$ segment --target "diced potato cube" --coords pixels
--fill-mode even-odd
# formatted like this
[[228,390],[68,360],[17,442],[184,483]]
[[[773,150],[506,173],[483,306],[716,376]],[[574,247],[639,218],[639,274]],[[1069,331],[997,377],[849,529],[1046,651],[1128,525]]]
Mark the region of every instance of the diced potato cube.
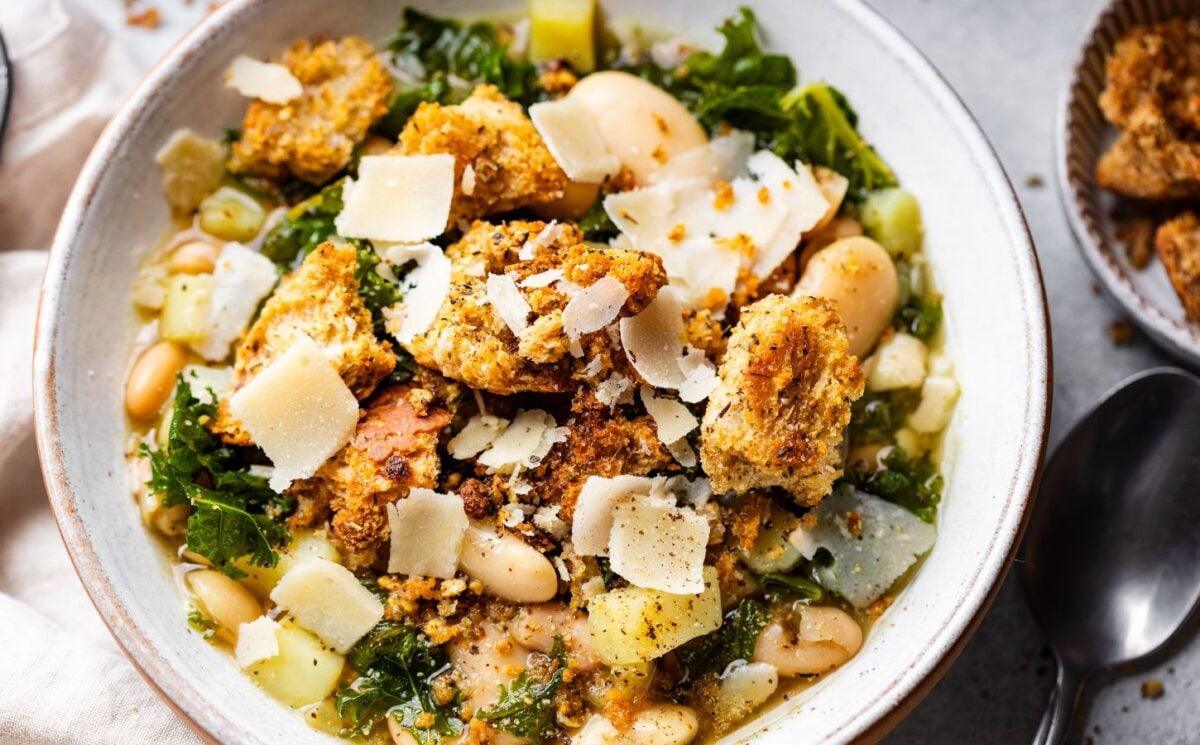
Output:
[[278,700],[292,707],[301,707],[322,701],[332,693],[340,678],[345,658],[324,644],[315,636],[289,621],[284,621],[276,633],[279,649],[278,654],[249,666],[246,671],[256,683]]
[[868,367],[867,389],[871,391],[886,391],[920,386],[925,377],[926,348],[923,342],[910,334],[896,333],[880,344]]
[[923,235],[923,225],[919,203],[911,193],[899,188],[890,188],[871,193],[863,203],[861,220],[866,233],[886,248],[893,256],[902,257],[910,256],[919,250]]
[[655,659],[692,639],[716,630],[722,623],[720,592],[715,569],[707,566],[704,570],[705,592],[693,595],[678,595],[643,588],[629,587],[614,590],[595,597],[589,603],[589,625],[598,655],[606,665],[628,665]]
[[201,340],[207,332],[209,324],[209,307],[211,299],[213,281],[211,275],[175,275],[168,278],[162,313],[160,317],[159,328],[160,335],[165,339],[187,344]]
[[929,434],[940,432],[948,425],[959,394],[959,386],[953,377],[939,375],[931,375],[923,382],[920,403],[908,418],[907,425],[918,432]]
[[263,567],[251,564],[246,557],[235,560],[231,564],[247,574],[240,581],[261,598],[265,600],[282,577],[296,565],[310,558],[319,558],[334,562],[340,562],[339,553],[323,530],[306,530],[295,534],[291,543],[284,549],[279,552],[279,560],[274,567]]
[[212,192],[218,187],[224,175],[225,150],[219,142],[200,136],[187,128],[176,131],[154,157],[163,170],[163,189],[167,200],[172,207],[181,212],[191,212]]
[[251,196],[237,189],[228,186],[220,188],[202,201],[199,207],[200,215],[200,228],[206,233],[226,241],[247,242],[256,237],[265,222],[266,214],[262,206]]
[[589,73],[595,68],[594,36],[595,0],[530,0],[531,25],[529,54],[532,61],[541,62],[559,59],[566,59],[575,71],[584,74]]

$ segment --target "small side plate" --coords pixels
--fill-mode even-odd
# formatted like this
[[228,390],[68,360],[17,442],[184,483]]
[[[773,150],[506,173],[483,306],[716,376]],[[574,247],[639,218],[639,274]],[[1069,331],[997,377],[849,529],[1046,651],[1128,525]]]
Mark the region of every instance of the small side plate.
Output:
[[1063,207],[1084,257],[1111,296],[1147,334],[1170,353],[1200,367],[1200,325],[1186,322],[1183,309],[1157,256],[1145,269],[1135,269],[1128,259],[1124,245],[1116,238],[1117,224],[1111,215],[1119,197],[1100,188],[1094,180],[1094,167],[1099,156],[1115,138],[1115,129],[1103,118],[1097,99],[1105,83],[1105,60],[1123,34],[1134,25],[1155,23],[1177,17],[1200,16],[1200,0],[1116,0],[1099,12],[1081,42],[1079,56],[1061,100],[1057,130],[1057,180]]

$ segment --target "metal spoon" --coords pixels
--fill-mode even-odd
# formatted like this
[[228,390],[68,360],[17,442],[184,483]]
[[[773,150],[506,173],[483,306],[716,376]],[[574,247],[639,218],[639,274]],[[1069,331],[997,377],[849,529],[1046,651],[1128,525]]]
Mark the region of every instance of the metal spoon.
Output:
[[1021,552],[1021,569],[1030,606],[1058,660],[1057,682],[1034,742],[1044,744],[1078,740],[1086,723],[1085,684],[1097,674],[1143,661],[1166,648],[1200,598],[1200,379],[1182,370],[1164,367],[1134,375],[1111,392],[1071,432],[1049,462]]

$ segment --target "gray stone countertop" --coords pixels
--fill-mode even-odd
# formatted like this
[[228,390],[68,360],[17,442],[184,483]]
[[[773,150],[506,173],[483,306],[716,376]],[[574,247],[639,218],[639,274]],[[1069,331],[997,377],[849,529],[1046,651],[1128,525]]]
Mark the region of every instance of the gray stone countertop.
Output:
[[[1139,334],[1128,345],[1116,346],[1109,337],[1109,324],[1121,313],[1094,288],[1094,279],[1076,248],[1057,196],[1054,180],[1054,143],[1057,106],[1084,27],[1099,7],[1098,0],[868,0],[936,65],[974,114],[1004,164],[1022,204],[1038,250],[1051,310],[1054,345],[1054,403],[1050,451],[1082,414],[1110,387],[1138,370],[1171,362]],[[889,737],[888,743],[1020,743],[1032,740],[1054,677],[1054,664],[1025,605],[1021,588],[1012,574],[966,649],[933,691]],[[1194,681],[1200,679],[1200,640],[1195,640],[1162,666],[1103,685],[1094,702],[1087,732],[1094,743],[1200,743],[1200,707]],[[118,35],[140,65],[148,68],[207,8],[203,2],[161,4],[164,26],[154,33],[124,26],[121,0],[100,0],[89,8]],[[1152,678],[1163,680],[1166,694],[1155,701],[1141,698],[1140,682]]]

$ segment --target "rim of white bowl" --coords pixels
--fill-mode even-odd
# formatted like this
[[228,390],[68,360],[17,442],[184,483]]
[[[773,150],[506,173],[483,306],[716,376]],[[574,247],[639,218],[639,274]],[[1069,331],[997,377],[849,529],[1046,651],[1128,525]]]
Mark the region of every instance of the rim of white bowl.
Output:
[[[957,656],[998,592],[1023,533],[1045,452],[1052,391],[1052,368],[1049,318],[1040,268],[1030,233],[1012,186],[986,137],[959,97],[920,51],[876,11],[855,0],[833,0],[847,15],[860,24],[914,76],[965,139],[978,174],[985,183],[1006,229],[1023,297],[1026,345],[1034,365],[1025,399],[1024,436],[1015,458],[1006,506],[993,541],[954,613],[944,620],[936,639],[883,694],[863,705],[837,734],[837,741],[876,740],[896,725],[928,692]],[[49,331],[54,321],[75,238],[98,185],[123,136],[159,87],[202,48],[207,38],[269,0],[229,0],[183,36],[139,84],[105,128],[84,165],[64,211],[52,245],[39,304],[34,357],[34,404],[38,450],[51,507],[72,561],[95,607],[137,670],[182,719],[209,741],[224,742],[243,739],[246,731],[211,703],[200,689],[172,673],[153,643],[139,630],[127,607],[121,602],[95,550],[69,488],[61,443],[55,380],[55,352]]]

